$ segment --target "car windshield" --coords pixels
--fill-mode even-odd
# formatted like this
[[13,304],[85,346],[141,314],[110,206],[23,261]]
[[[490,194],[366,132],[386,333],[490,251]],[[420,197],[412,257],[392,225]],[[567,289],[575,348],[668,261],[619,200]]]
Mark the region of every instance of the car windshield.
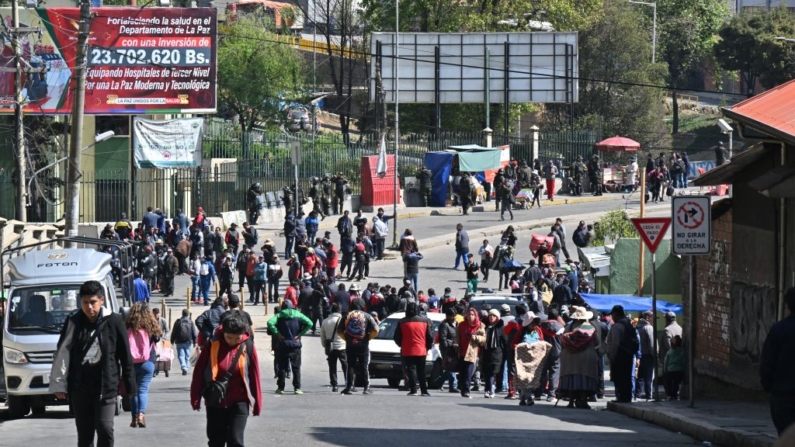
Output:
[[[379,332],[376,338],[379,339],[385,339],[392,340],[394,336],[398,323],[401,320],[397,318],[387,318],[380,323],[379,328]],[[433,335],[435,336],[441,321],[432,321],[433,325]]]
[[18,288],[14,290],[8,304],[8,331],[15,334],[28,333],[59,333],[63,326],[67,317],[79,309],[80,302],[79,297],[80,284],[56,285]]
[[499,309],[502,304],[508,304],[511,309],[511,315],[515,315],[515,311],[516,305],[521,304],[521,301],[513,299],[506,299],[497,298],[493,299],[483,299],[473,300],[470,306],[475,308],[479,311],[483,309],[487,304],[492,309]]

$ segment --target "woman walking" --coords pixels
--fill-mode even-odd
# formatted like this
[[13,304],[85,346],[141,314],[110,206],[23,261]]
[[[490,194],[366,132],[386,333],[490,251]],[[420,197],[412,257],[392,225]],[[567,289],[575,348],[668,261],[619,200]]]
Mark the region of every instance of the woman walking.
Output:
[[598,390],[598,361],[596,349],[600,343],[600,335],[594,326],[589,322],[593,317],[593,313],[580,306],[572,306],[572,311],[569,317],[571,321],[568,330],[562,335],[561,374],[558,398],[569,399],[568,408],[591,409],[586,400],[592,395]]
[[[233,312],[221,321],[221,328],[212,339],[205,343],[194,369],[190,392],[191,404],[194,410],[200,411],[202,397],[205,401],[206,415],[206,431],[209,447],[244,447],[244,433],[249,413],[259,416],[261,408],[261,386],[257,352],[254,348],[251,329],[242,313]],[[218,393],[218,385],[225,382],[225,393]]]
[[265,262],[264,256],[260,255],[257,263],[254,269],[254,285],[250,299],[253,305],[257,305],[260,299],[260,295],[262,295],[262,301],[264,305],[266,302],[266,294],[267,296],[266,286],[268,266]]
[[500,311],[496,309],[491,309],[488,314],[485,345],[484,346],[481,366],[486,385],[484,396],[486,398],[494,398],[494,387],[496,375],[500,368],[502,363],[503,353],[507,345],[507,338],[504,329],[504,323],[501,318]]
[[163,334],[159,323],[145,302],[139,302],[134,304],[130,310],[126,323],[128,341],[133,362],[137,385],[137,389],[133,390],[133,395],[131,399],[131,409],[132,419],[130,427],[146,428],[145,416],[148,404],[148,391],[154,372],[155,346]]
[[469,398],[472,379],[481,349],[486,340],[485,326],[481,323],[476,308],[469,308],[466,315],[465,319],[459,324],[456,336],[458,342],[459,354],[459,387],[462,397]]

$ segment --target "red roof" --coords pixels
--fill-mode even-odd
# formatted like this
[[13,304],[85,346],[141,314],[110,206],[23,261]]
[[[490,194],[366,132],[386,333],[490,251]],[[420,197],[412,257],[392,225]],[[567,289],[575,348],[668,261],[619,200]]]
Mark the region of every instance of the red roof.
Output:
[[762,93],[723,110],[725,116],[749,125],[761,131],[783,139],[795,140],[795,79]]

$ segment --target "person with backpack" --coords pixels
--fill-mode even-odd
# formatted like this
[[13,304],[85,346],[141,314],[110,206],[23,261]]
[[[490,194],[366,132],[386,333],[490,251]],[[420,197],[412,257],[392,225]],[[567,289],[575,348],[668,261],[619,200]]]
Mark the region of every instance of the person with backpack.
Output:
[[206,415],[206,431],[209,446],[243,446],[245,426],[250,413],[257,417],[260,413],[262,405],[262,397],[258,356],[252,340],[252,330],[240,314],[232,314],[222,322],[222,329],[211,339],[207,341],[196,362],[190,389],[190,396],[192,408],[197,411],[201,411],[201,400],[204,399]]
[[321,323],[320,338],[326,354],[329,371],[329,376],[332,392],[338,392],[337,369],[337,362],[339,361],[343,374],[344,379],[347,384],[348,364],[346,354],[346,346],[345,339],[338,334],[342,318],[340,311],[340,307],[338,303],[334,303],[331,307],[331,314]]
[[203,302],[206,307],[210,304],[209,296],[211,284],[216,281],[216,272],[213,263],[212,256],[208,256],[202,262],[200,266],[199,277],[199,283],[201,290],[201,295],[203,298]]
[[190,319],[190,311],[187,309],[183,309],[181,318],[175,321],[171,333],[170,341],[177,349],[177,354],[180,365],[182,371],[182,375],[187,375],[190,365],[191,348],[197,345],[198,330],[194,324]]
[[614,323],[608,335],[607,354],[610,361],[610,369],[611,379],[615,385],[617,402],[628,403],[632,401],[632,395],[633,373],[635,357],[640,347],[640,341],[637,331],[625,313],[622,305],[615,305],[610,312]]
[[255,247],[258,243],[258,233],[256,229],[247,222],[243,222],[243,229],[242,234],[244,241],[244,245],[250,247]]
[[210,340],[219,326],[221,321],[221,315],[223,315],[226,309],[225,307],[226,303],[222,297],[217,297],[210,309],[204,311],[195,321],[196,327],[199,329],[201,337],[200,343],[202,344]]
[[285,380],[288,369],[292,371],[292,382],[295,395],[302,395],[301,384],[301,351],[302,347],[301,338],[312,326],[311,320],[302,313],[294,308],[292,301],[286,299],[281,306],[281,310],[268,320],[267,325],[270,332],[277,340],[275,355],[278,366],[278,373],[276,394],[284,394]]
[[346,354],[348,362],[348,371],[346,379],[346,387],[340,394],[350,395],[356,382],[356,374],[360,376],[364,383],[364,389],[363,394],[368,395],[372,393],[369,386],[369,362],[370,356],[369,341],[378,335],[379,329],[377,324],[371,315],[365,312],[365,302],[360,297],[351,301],[351,310],[344,319],[337,332],[338,336],[344,339],[346,344]]

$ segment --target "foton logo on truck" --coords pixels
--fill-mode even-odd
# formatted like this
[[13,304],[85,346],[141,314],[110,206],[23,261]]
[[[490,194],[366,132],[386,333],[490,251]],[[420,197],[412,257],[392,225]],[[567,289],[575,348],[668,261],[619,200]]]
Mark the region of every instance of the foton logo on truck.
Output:
[[43,268],[52,267],[63,267],[72,266],[76,266],[79,264],[76,262],[55,262],[53,263],[47,263],[37,264],[37,268],[40,268],[45,267]]

